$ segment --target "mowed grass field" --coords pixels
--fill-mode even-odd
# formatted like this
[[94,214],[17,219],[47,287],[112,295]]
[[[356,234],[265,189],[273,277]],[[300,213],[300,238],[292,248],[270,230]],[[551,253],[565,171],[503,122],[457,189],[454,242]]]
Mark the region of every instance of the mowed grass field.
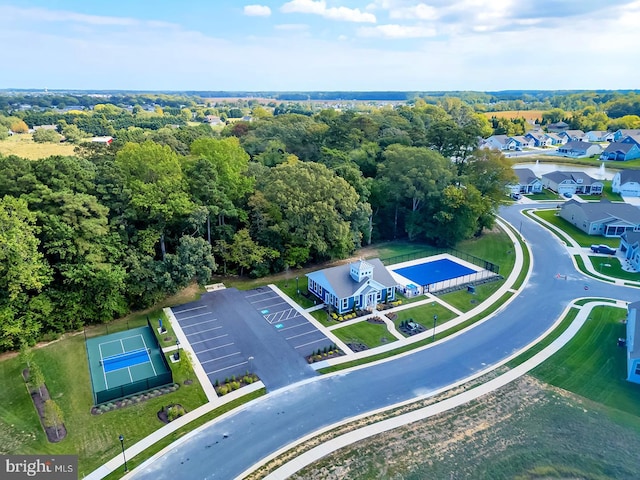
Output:
[[14,155],[24,158],[35,160],[55,155],[66,156],[73,156],[75,145],[67,143],[37,143],[33,141],[31,134],[17,134],[0,141],[0,154],[5,156]]
[[490,120],[492,117],[501,118],[513,119],[518,118],[524,118],[527,120],[533,121],[537,120],[541,122],[543,110],[510,110],[512,111],[488,112],[483,113]]

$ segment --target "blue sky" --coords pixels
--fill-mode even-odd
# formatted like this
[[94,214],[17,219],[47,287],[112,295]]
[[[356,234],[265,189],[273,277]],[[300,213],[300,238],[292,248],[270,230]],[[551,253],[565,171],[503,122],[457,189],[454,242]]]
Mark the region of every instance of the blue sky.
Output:
[[0,0],[0,41],[3,46],[0,88],[183,90],[422,90],[591,89],[640,88],[640,65],[636,52],[640,39],[640,1],[606,0],[286,0],[273,1],[187,0],[178,1]]

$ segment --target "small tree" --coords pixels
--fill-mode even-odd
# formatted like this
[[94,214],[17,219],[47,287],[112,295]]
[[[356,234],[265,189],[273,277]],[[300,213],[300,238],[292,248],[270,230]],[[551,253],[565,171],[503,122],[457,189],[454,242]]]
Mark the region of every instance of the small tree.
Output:
[[39,365],[32,361],[30,369],[30,380],[32,387],[37,388],[40,396],[42,399],[42,387],[44,386],[45,382],[44,376],[41,369],[40,369]]
[[54,427],[56,432],[56,436],[58,440],[60,439],[59,432],[59,428],[63,423],[63,413],[61,409],[57,403],[54,400],[50,399],[45,402],[44,407],[44,423],[46,427]]
[[25,364],[27,368],[30,368],[33,361],[33,352],[27,343],[23,341],[20,346],[19,357],[21,362]]
[[59,142],[61,136],[54,130],[40,128],[33,133],[33,138],[34,142],[40,143],[55,142]]

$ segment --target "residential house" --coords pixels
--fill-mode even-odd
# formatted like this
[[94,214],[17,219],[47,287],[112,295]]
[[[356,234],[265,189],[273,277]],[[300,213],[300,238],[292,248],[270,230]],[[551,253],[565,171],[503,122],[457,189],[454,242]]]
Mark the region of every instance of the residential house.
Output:
[[623,140],[610,143],[600,156],[600,160],[626,161],[640,158],[640,145],[636,142],[637,136],[626,136]]
[[613,203],[607,200],[602,200],[596,203],[588,202],[578,202],[574,200],[569,200],[562,205],[559,215],[570,223],[586,233],[590,235],[599,235],[607,237],[619,237],[624,233],[628,231],[640,231],[640,209],[632,205],[624,203]]
[[91,138],[91,142],[96,143],[104,144],[108,146],[113,142],[113,138],[110,136],[99,136]]
[[524,135],[524,137],[533,140],[534,144],[533,146],[538,147],[548,147],[552,145],[552,141],[550,137],[547,136],[544,132],[540,131],[532,131]]
[[561,195],[570,194],[601,194],[605,185],[602,182],[591,177],[584,172],[576,171],[571,172],[567,171],[554,171],[542,175],[541,180],[544,187],[556,192]]
[[525,194],[538,193],[542,192],[543,186],[541,181],[530,168],[514,168],[514,172],[518,178],[517,184],[509,186],[510,194],[516,194],[521,193]]
[[516,142],[512,138],[505,135],[494,135],[487,138],[484,142],[481,148],[488,148],[494,150],[507,151],[516,149]]
[[379,259],[372,259],[366,261],[362,260],[352,263],[329,268],[307,274],[308,280],[308,290],[327,306],[334,309],[340,315],[357,309],[374,310],[379,303],[394,300],[397,284],[389,272]]
[[206,118],[206,120],[210,125],[214,126],[222,124],[222,121],[220,117],[218,116],[212,115],[208,115],[204,118]]
[[586,132],[584,136],[583,141],[594,142],[608,142],[613,141],[613,133],[606,131],[595,131],[591,130],[593,131]]
[[570,141],[556,149],[558,154],[568,157],[588,157],[601,154],[603,150],[601,146],[598,144],[580,141]]
[[625,346],[627,351],[627,380],[634,383],[640,383],[640,319],[637,318],[640,307],[640,302],[633,302],[628,305],[628,309],[626,327],[626,342]]
[[634,231],[625,231],[620,237],[620,243],[619,250],[624,256],[624,257],[636,271],[640,271],[640,232]]
[[612,191],[623,196],[638,197],[640,196],[640,170],[634,169],[626,169],[618,172],[614,175],[612,182]]
[[535,141],[528,137],[524,136],[511,136],[513,137],[508,137],[510,138],[515,142],[515,146],[516,150],[521,150],[525,148],[530,148],[534,146],[535,145]]
[[577,141],[582,141],[585,135],[585,133],[581,130],[567,130],[559,133],[557,134],[561,137],[564,137],[566,140],[566,142]]
[[546,133],[545,135],[549,140],[550,138],[551,144],[552,146],[561,145],[567,142],[567,138],[563,136],[559,136],[558,134],[554,133]]
[[629,135],[640,135],[640,129],[619,129],[613,133],[613,139],[612,141],[616,142],[620,141],[625,137]]
[[569,125],[565,122],[564,121],[561,121],[553,123],[547,125],[547,131],[550,132],[560,132],[568,129]]

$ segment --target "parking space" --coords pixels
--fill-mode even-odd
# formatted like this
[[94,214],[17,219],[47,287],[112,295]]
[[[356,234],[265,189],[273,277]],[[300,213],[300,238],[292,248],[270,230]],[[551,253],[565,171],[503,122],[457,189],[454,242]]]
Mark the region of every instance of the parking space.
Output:
[[208,377],[213,383],[217,379],[243,374],[249,361],[242,354],[231,333],[215,315],[211,308],[205,305],[176,307],[173,312],[193,351]]
[[304,357],[309,355],[319,348],[331,345],[333,342],[322,333],[301,314],[274,291],[267,287],[261,287],[246,293],[246,299],[294,350]]
[[315,375],[315,371],[308,365],[304,357],[331,342],[283,299],[267,286],[256,290],[242,291],[233,288],[217,290],[203,294],[200,300],[171,309],[178,325],[211,383],[235,376],[242,376],[248,371],[256,373],[268,389],[278,388]]

